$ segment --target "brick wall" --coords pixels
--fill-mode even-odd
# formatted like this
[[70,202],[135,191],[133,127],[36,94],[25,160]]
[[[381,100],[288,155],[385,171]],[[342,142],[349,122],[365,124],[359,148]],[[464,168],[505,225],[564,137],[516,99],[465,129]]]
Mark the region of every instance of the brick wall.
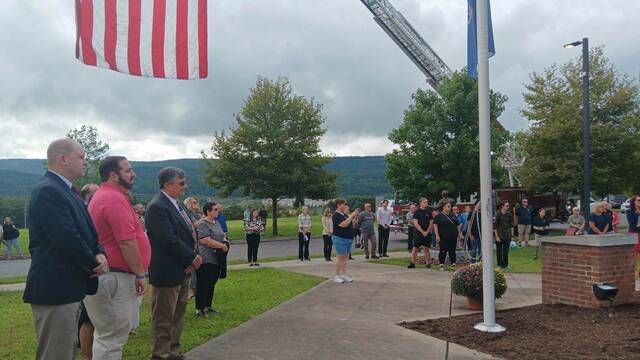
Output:
[[545,243],[542,248],[542,301],[546,304],[555,304],[559,303],[584,307],[597,308],[608,303],[601,304],[593,294],[592,284],[598,282],[607,282],[615,284],[620,289],[615,299],[615,304],[627,303],[634,300],[635,292],[635,279],[634,275],[635,263],[635,254],[631,245],[599,247],[564,244]]

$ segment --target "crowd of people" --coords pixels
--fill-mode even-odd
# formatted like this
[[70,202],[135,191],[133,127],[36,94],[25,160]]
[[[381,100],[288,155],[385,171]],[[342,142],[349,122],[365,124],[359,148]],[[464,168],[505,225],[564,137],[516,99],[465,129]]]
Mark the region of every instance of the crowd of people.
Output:
[[[194,295],[197,318],[220,312],[212,306],[216,283],[226,277],[227,255],[231,245],[222,205],[211,201],[202,204],[193,196],[181,201],[187,187],[186,173],[175,167],[163,168],[158,174],[159,191],[147,205],[133,204],[131,193],[136,175],[127,158],[122,156],[108,156],[99,164],[100,185],[88,184],[79,190],[72,183],[83,176],[86,166],[85,153],[79,143],[69,139],[59,139],[50,144],[47,150],[47,170],[43,179],[33,190],[29,206],[31,264],[24,293],[24,302],[31,304],[36,331],[38,359],[74,359],[77,334],[84,358],[119,359],[129,336],[138,327],[141,296],[148,290],[147,279],[151,285],[151,359],[181,359],[180,342],[188,298]],[[408,268],[415,268],[420,250],[424,252],[425,266],[432,267],[431,247],[439,247],[437,261],[442,271],[447,260],[454,267],[457,261],[456,250],[465,236],[472,260],[480,257],[480,217],[469,205],[461,209],[445,194],[433,208],[425,197],[410,205],[407,215],[410,256]],[[337,198],[334,210],[326,208],[321,219],[324,259],[329,262],[334,249],[337,255],[334,282],[342,284],[354,282],[347,270],[353,247],[364,249],[366,260],[388,257],[388,245],[394,214],[387,199],[381,202],[374,213],[371,202],[351,211],[345,198]],[[544,208],[532,209],[524,198],[513,211],[508,202],[500,202],[492,219],[499,267],[509,269],[508,250],[515,245],[514,228],[518,231],[519,246],[529,246],[529,235],[532,231],[538,243],[549,231],[549,222]],[[619,217],[606,203],[597,203],[586,221],[576,207],[569,217],[567,235],[602,234],[618,231]],[[249,267],[258,266],[258,249],[266,218],[258,209],[250,209],[244,222]],[[303,207],[298,217],[298,253],[300,262],[310,261],[309,246],[313,228],[309,207]],[[20,252],[18,230],[9,218],[4,218],[2,234],[8,248]],[[630,232],[640,233],[640,196],[633,196],[627,216]],[[640,253],[640,242],[635,248]]]
[[[226,276],[226,257],[230,244],[227,237],[226,221],[220,214],[222,205],[209,201],[201,207],[197,199],[188,198],[183,202],[179,200],[187,188],[186,174],[180,169],[172,167],[161,169],[158,175],[159,191],[145,208],[142,204],[132,204],[130,193],[135,180],[135,173],[127,159],[121,156],[107,156],[99,165],[101,185],[89,184],[78,190],[72,183],[84,175],[86,166],[85,151],[75,140],[59,139],[50,144],[47,150],[47,170],[43,179],[33,190],[29,206],[31,264],[23,297],[25,302],[31,304],[37,339],[36,359],[74,359],[79,337],[83,358],[119,359],[130,334],[139,324],[139,310],[142,295],[147,291],[147,279],[153,287],[150,294],[151,310],[151,359],[182,359],[180,341],[189,293],[195,285],[196,317],[218,312],[212,305],[216,281]],[[9,237],[15,238],[12,228],[7,227]]]

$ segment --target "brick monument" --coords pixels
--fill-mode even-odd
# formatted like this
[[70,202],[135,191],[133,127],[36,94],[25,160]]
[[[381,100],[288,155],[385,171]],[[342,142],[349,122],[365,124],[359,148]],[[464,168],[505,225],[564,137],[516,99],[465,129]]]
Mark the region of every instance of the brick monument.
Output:
[[630,234],[612,234],[610,235],[592,235],[549,237],[542,239],[542,303],[547,304],[564,304],[592,308],[596,308],[609,305],[598,300],[593,293],[592,284],[600,282],[608,282],[616,285],[619,290],[613,304],[620,304],[632,302],[635,295],[635,254],[632,248],[637,241],[636,235]]

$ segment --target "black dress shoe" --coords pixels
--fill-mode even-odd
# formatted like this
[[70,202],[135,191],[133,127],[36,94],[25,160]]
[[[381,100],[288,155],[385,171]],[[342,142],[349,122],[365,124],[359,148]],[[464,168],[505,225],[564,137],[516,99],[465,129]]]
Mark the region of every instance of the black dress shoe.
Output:
[[387,257],[388,259],[389,255],[385,254],[381,256],[383,257]]

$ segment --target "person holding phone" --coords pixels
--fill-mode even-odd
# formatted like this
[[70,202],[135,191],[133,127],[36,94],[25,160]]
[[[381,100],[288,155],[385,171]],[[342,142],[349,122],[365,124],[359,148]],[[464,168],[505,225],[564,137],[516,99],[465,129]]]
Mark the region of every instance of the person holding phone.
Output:
[[348,256],[351,250],[353,239],[353,227],[352,223],[356,215],[355,211],[349,214],[346,200],[342,198],[338,198],[335,200],[336,210],[332,216],[333,226],[333,230],[332,241],[337,253],[336,274],[333,281],[341,284],[346,282],[350,284],[353,280],[347,273]]

